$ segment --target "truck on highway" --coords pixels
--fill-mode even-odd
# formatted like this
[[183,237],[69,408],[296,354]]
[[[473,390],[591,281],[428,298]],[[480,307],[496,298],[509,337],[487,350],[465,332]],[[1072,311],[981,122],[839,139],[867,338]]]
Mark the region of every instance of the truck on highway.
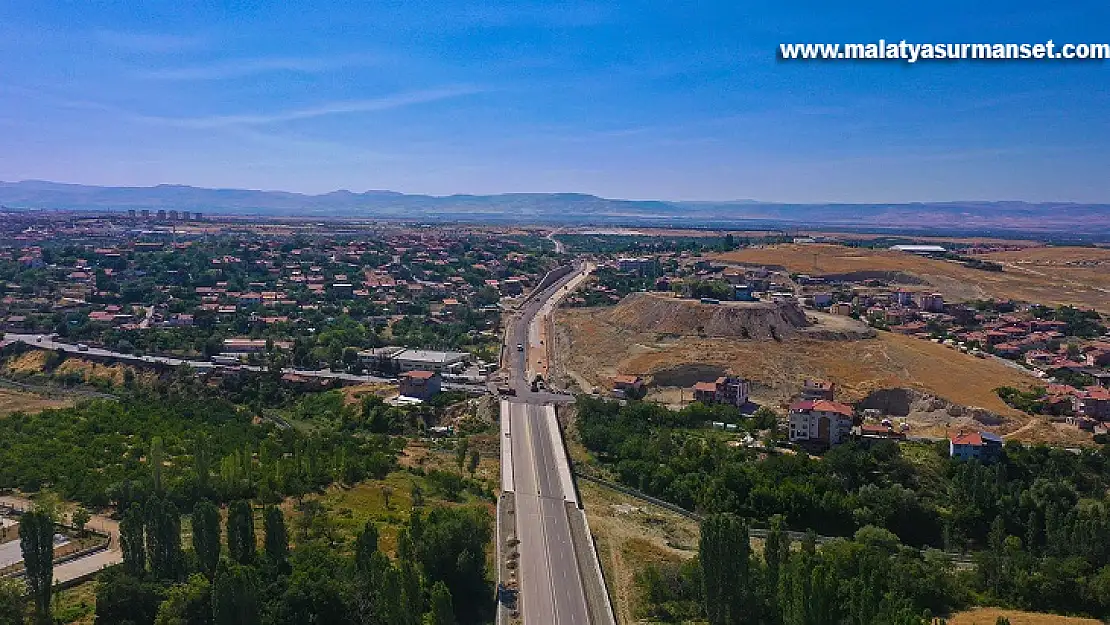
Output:
[[213,364],[226,365],[239,365],[240,361],[238,357],[225,355],[215,355],[211,357],[211,361]]

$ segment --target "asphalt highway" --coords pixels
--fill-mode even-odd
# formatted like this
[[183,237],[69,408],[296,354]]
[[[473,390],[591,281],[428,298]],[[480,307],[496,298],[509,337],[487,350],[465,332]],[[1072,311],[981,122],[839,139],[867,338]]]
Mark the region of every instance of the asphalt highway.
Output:
[[[503,471],[511,471],[515,502],[516,535],[518,539],[521,612],[525,625],[585,625],[591,622],[581,564],[572,537],[567,503],[576,501],[570,482],[568,461],[551,404],[570,400],[569,396],[544,391],[532,392],[529,377],[538,357],[534,350],[546,348],[529,339],[537,335],[532,328],[541,312],[565,292],[565,287],[588,269],[580,265],[542,291],[532,294],[519,308],[506,329],[504,366],[508,375],[507,384],[517,393],[506,402],[509,438],[502,443],[511,445],[511,467],[502,467]],[[581,514],[571,503],[572,513]],[[560,479],[561,472],[569,477]]]
[[555,466],[556,458],[544,406],[511,402],[509,411],[515,490],[517,535],[520,539],[521,591],[525,624],[584,624],[589,622],[584,589],[572,540],[566,508],[566,497]]

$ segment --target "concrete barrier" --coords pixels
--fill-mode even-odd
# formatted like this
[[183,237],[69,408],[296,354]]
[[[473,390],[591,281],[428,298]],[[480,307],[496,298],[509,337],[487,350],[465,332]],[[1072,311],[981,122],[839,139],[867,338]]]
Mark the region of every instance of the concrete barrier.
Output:
[[602,593],[601,593],[604,603],[604,608],[608,618],[608,623],[614,624],[617,622],[612,600],[610,594],[609,585],[605,583],[605,579],[599,556],[596,542],[588,523],[588,518],[584,510],[579,510],[586,535],[589,540],[589,545],[590,563],[597,577],[601,582]]
[[500,429],[501,433],[500,450],[501,462],[500,467],[502,492],[515,492],[515,486],[512,468],[512,445],[510,423],[510,404],[508,400],[500,400]]
[[576,507],[581,508],[579,497],[573,479],[569,462],[569,457],[556,416],[555,406],[549,404],[544,407],[545,420],[547,424],[548,434],[551,440],[552,448],[563,452],[555,454],[556,469],[566,501],[573,503]]

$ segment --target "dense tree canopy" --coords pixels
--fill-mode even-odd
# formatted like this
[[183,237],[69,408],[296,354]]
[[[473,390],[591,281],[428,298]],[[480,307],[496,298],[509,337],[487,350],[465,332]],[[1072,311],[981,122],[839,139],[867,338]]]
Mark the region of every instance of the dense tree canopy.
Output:
[[[866,448],[850,444],[838,446],[817,459],[803,454],[767,454],[728,445],[689,409],[677,412],[635,401],[625,405],[582,397],[578,403],[578,428],[582,441],[622,483],[704,514],[732,513],[762,527],[778,514],[791,530],[814,530],[832,536],[874,538],[880,530],[896,545],[973,552],[987,562],[969,588],[997,603],[1033,609],[1110,615],[1110,530],[1110,457],[1102,448],[1073,451],[1008,442],[1001,460],[990,465],[947,458],[947,447],[923,443],[885,443]],[[961,594],[939,581],[932,598],[913,598],[908,605],[914,610],[926,606],[935,612]],[[672,572],[641,575],[656,590],[682,587]],[[779,545],[768,563],[769,574],[781,577],[790,568]],[[853,558],[870,567],[875,561],[873,550],[849,551]],[[682,601],[676,598],[671,604],[681,612]]]

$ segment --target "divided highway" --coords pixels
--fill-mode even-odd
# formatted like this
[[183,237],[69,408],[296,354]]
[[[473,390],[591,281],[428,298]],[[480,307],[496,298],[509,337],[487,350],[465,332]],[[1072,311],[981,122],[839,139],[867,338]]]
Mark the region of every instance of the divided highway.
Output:
[[[509,386],[516,395],[502,400],[502,497],[499,506],[499,527],[511,526],[519,543],[508,547],[504,535],[499,542],[499,559],[503,561],[514,547],[519,556],[519,591],[518,606],[524,625],[608,625],[614,622],[598,561],[576,493],[568,459],[556,418],[554,404],[573,401],[568,395],[531,390],[530,374],[546,359],[546,345],[537,344],[539,333],[533,325],[545,323],[553,304],[590,270],[582,264],[528,297],[506,329],[504,362]],[[511,522],[501,515],[512,515]]]

